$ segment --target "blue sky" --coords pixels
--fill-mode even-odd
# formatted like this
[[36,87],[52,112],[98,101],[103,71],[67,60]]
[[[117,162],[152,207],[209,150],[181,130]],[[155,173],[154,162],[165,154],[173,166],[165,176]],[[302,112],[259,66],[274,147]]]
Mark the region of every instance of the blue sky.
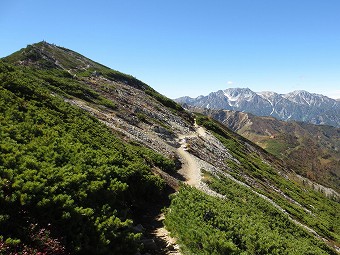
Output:
[[30,44],[44,40],[76,51],[94,60],[112,68],[137,77],[168,97],[174,98],[185,95],[194,97],[228,87],[248,87],[255,91],[273,91],[284,93],[302,89],[340,99],[340,0],[213,0],[209,1],[177,0],[166,1],[156,0],[100,0],[94,1],[60,0],[56,1],[28,0],[1,0],[0,5],[0,58]]

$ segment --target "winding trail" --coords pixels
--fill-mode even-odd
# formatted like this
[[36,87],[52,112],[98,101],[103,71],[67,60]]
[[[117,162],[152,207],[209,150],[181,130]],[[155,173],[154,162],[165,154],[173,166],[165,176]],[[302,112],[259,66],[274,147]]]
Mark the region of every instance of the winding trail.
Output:
[[[202,191],[209,195],[223,199],[227,197],[221,194],[220,194],[209,188],[207,184],[202,181],[201,170],[202,168],[214,174],[218,173],[227,177],[233,181],[250,189],[254,193],[271,203],[275,207],[286,215],[291,221],[307,230],[309,232],[313,234],[319,239],[327,243],[332,243],[319,235],[316,231],[291,217],[285,210],[272,200],[264,195],[255,191],[248,185],[236,179],[229,174],[212,165],[209,163],[198,158],[187,151],[187,139],[200,137],[207,141],[214,139],[204,128],[199,126],[195,122],[195,131],[188,134],[182,134],[184,133],[177,134],[180,147],[176,149],[176,153],[182,161],[182,168],[177,172],[180,174],[186,179],[185,183]],[[141,139],[130,130],[125,130],[119,127],[114,121],[118,121],[121,125],[123,121],[119,119],[115,120],[114,117],[107,113],[104,113],[95,108],[91,107],[81,100],[73,100],[65,99],[65,101],[75,105],[89,112],[109,127],[125,134],[133,139],[143,142]],[[181,255],[179,247],[176,243],[176,239],[172,238],[162,223],[162,227],[154,229],[154,235],[162,239],[167,245],[163,254],[170,255]],[[164,219],[164,215],[160,213],[155,221],[161,221]],[[339,247],[333,246],[339,254],[340,252]]]
[[187,151],[187,139],[189,138],[200,137],[198,136],[204,137],[206,136],[206,132],[204,128],[197,125],[195,120],[194,128],[195,126],[196,131],[186,135],[180,134],[178,134],[178,141],[180,145],[180,146],[176,151],[177,155],[183,160],[182,168],[178,171],[180,173],[179,174],[183,175],[186,180],[187,184],[194,187],[199,188],[199,187],[201,183],[201,170],[200,172],[201,167],[197,164],[198,159]]
[[[225,197],[210,189],[206,184],[202,182],[201,170],[202,166],[205,162],[199,159],[187,151],[187,138],[191,138],[200,136],[205,137],[206,135],[205,128],[199,127],[195,124],[196,131],[188,134],[177,134],[178,138],[177,142],[181,145],[176,151],[177,156],[181,159],[182,163],[181,169],[177,172],[185,178],[185,183],[196,188],[201,190],[210,195],[218,197]],[[163,240],[167,245],[168,249],[164,250],[166,255],[181,255],[180,249],[175,238],[171,237],[169,231],[162,224],[162,227],[156,228],[154,232],[155,236]],[[164,219],[164,215],[162,212],[157,218],[158,222]]]
[[[166,247],[163,252],[166,255],[181,255],[180,249],[178,244],[176,238],[171,237],[169,231],[165,228],[163,223],[162,223],[162,227],[156,228],[153,234],[162,240],[166,243]],[[165,217],[164,213],[160,213],[156,219],[157,221],[161,222],[165,219]]]
[[187,139],[183,138],[179,140],[181,145],[176,151],[178,155],[183,161],[182,168],[177,172],[182,175],[183,175],[186,180],[185,184],[186,183],[191,186],[198,188],[200,184],[201,180],[201,174],[199,166],[197,164],[195,159],[193,155],[186,151],[186,140]]
[[[208,171],[217,173],[221,174],[235,182],[250,189],[253,193],[259,196],[264,199],[270,203],[276,208],[287,216],[292,222],[306,230],[311,233],[317,238],[327,243],[331,243],[329,241],[318,234],[315,230],[293,218],[292,218],[290,214],[279,205],[271,199],[264,195],[259,193],[252,189],[249,185],[238,180],[229,174],[217,168],[209,163],[202,160],[193,155],[187,151],[187,138],[200,137],[207,139],[209,139],[206,131],[203,127],[199,127],[195,122],[196,131],[186,135],[178,135],[179,139],[180,147],[176,150],[177,154],[183,161],[182,168],[178,172],[186,179],[185,183],[198,189],[201,190],[207,194],[212,196],[217,197],[224,199],[227,197],[216,192],[208,187],[208,185],[202,182],[201,169],[203,168]],[[338,247],[334,247],[338,252],[340,251]]]
[[176,151],[178,156],[184,161],[182,165],[182,167],[178,172],[182,175],[183,175],[186,180],[185,184],[186,183],[191,186],[198,188],[201,186],[201,168],[198,163],[198,158],[191,154],[187,151],[187,138],[200,137],[198,136],[205,137],[206,137],[206,132],[204,128],[197,125],[196,120],[194,125],[196,130],[193,132],[187,135],[178,135],[179,142],[181,146]]
[[187,140],[189,138],[197,137],[201,137],[205,139],[209,139],[206,130],[202,127],[198,126],[195,121],[195,132],[185,135],[178,135],[178,141],[181,145],[176,151],[177,155],[181,158],[182,162],[182,168],[177,172],[180,174],[186,179],[185,183],[198,189],[211,196],[222,198],[227,198],[223,195],[218,193],[210,188],[206,183],[202,181],[202,176],[201,169],[214,169],[215,167],[208,162],[204,161],[188,152],[187,149],[188,149]]

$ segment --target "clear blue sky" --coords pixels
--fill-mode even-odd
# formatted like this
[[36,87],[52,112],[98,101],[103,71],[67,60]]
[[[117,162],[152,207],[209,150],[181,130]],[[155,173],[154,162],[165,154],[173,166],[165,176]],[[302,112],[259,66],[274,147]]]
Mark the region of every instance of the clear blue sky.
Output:
[[107,0],[87,1],[67,0],[50,1],[34,0],[0,0],[0,57],[6,56],[13,52],[30,44],[43,40],[74,50],[96,61],[115,69],[132,75],[147,83],[160,92],[172,98],[187,95],[194,97],[213,91],[230,87],[248,87],[255,91],[264,91],[268,90],[283,93],[302,89],[340,99],[340,0],[214,0],[208,1],[194,0]]

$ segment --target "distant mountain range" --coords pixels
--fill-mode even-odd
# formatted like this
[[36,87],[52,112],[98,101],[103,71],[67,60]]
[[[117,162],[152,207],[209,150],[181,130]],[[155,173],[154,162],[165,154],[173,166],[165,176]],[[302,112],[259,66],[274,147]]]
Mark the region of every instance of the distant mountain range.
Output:
[[329,125],[337,127],[340,127],[340,101],[318,94],[310,93],[306,91],[300,90],[285,94],[280,94],[273,92],[262,92],[258,93],[254,92],[248,88],[228,88],[228,89],[210,93],[208,96],[200,96],[196,98],[191,98],[187,96],[175,99],[179,103],[203,108],[214,109],[234,110],[238,111],[247,112],[260,116],[272,116],[281,120],[293,120],[306,122],[321,125]]

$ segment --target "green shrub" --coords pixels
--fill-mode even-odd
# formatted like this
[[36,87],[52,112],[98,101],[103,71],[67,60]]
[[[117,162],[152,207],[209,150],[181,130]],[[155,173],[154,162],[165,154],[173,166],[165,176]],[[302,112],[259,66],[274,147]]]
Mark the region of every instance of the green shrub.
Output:
[[[140,244],[140,234],[135,234],[131,229],[133,223],[132,219],[141,207],[150,201],[159,199],[164,189],[164,182],[150,171],[150,167],[157,166],[163,169],[171,169],[175,166],[172,161],[143,147],[126,143],[115,137],[109,129],[87,113],[64,102],[62,98],[52,93],[50,89],[64,91],[73,95],[78,95],[76,91],[85,91],[91,100],[101,100],[100,96],[74,82],[70,84],[67,78],[54,77],[51,73],[37,73],[24,68],[14,68],[0,62],[0,69],[6,72],[0,74],[0,142],[0,233],[7,245],[11,244],[15,251],[36,253],[44,249],[50,240],[58,240],[71,254],[135,254]],[[32,224],[36,225],[49,237],[36,240],[36,235],[32,234]]]

